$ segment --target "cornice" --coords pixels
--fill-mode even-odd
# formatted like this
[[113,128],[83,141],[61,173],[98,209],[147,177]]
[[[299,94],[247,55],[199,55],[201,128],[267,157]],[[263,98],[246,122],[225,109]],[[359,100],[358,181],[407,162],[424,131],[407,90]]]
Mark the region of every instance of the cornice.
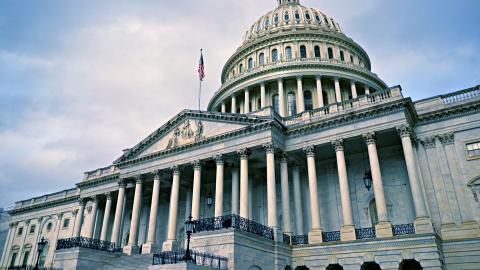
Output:
[[417,121],[417,125],[424,125],[432,123],[462,116],[480,112],[480,102],[476,101],[465,104],[461,104],[456,106],[449,107],[431,112],[424,114],[419,115]]
[[75,184],[78,188],[85,188],[97,186],[107,183],[113,182],[118,180],[120,175],[120,173],[115,173],[117,174],[106,176],[91,180],[85,181]]
[[78,202],[78,201],[80,197],[79,195],[74,195],[70,197],[52,201],[24,207],[15,209],[8,211],[8,212],[11,216],[29,212],[36,211],[43,209],[49,208],[61,205],[70,204],[68,203]]

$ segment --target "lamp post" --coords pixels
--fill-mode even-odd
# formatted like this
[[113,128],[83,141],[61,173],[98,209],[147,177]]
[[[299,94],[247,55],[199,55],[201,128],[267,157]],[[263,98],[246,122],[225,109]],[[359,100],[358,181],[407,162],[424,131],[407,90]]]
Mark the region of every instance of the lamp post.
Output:
[[44,238],[43,236],[40,242],[38,242],[37,247],[37,251],[38,255],[36,261],[35,270],[36,270],[40,269],[38,267],[40,255],[41,255],[46,245],[46,240],[45,242]]
[[185,229],[187,236],[187,246],[185,254],[185,256],[180,260],[188,262],[189,261],[193,261],[193,259],[190,253],[190,242],[191,234],[193,233],[193,229],[194,221],[193,223],[192,218],[191,213],[187,220],[185,223]]

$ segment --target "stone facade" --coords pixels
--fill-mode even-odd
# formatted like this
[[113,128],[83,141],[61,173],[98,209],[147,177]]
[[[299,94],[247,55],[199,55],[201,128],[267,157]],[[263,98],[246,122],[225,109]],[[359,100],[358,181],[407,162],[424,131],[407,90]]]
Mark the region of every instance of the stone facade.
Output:
[[[191,214],[196,223],[191,245],[194,250],[227,257],[229,269],[321,269],[403,269],[404,264],[413,269],[480,269],[480,112],[480,86],[418,101],[404,97],[400,86],[389,87],[370,70],[370,59],[362,48],[343,33],[338,23],[318,10],[301,6],[299,1],[279,1],[278,8],[261,17],[248,32],[243,44],[226,63],[222,76],[222,86],[212,97],[207,111],[183,111],[122,155],[109,166],[85,173],[84,179],[71,189],[19,202],[9,212],[12,216],[0,267],[35,263],[38,257],[41,265],[61,267],[65,269],[92,269],[87,266],[109,269],[129,269],[123,260],[162,251],[174,251],[185,246],[185,222]],[[93,252],[84,248],[67,249],[58,239],[96,239],[123,251],[126,255]],[[203,269],[181,264],[173,266],[150,266],[151,269]],[[43,237],[48,243],[43,254],[36,254],[37,244]]]

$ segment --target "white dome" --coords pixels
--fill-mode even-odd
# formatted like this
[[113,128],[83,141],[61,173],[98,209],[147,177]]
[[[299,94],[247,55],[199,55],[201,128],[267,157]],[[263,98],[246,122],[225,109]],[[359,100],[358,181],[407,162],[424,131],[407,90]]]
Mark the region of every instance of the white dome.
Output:
[[244,44],[248,43],[258,38],[283,31],[302,29],[309,29],[330,32],[342,33],[340,25],[330,17],[318,9],[306,7],[301,5],[298,0],[278,0],[279,6],[274,10],[269,12],[263,16],[252,25],[246,33],[244,40]]

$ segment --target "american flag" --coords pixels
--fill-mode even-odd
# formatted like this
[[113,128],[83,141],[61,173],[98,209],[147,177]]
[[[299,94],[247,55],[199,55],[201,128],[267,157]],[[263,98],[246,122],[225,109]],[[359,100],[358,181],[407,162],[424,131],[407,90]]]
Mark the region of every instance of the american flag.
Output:
[[204,81],[203,80],[205,77],[204,63],[203,56],[203,52],[201,49],[201,55],[200,57],[198,70],[200,81]]

